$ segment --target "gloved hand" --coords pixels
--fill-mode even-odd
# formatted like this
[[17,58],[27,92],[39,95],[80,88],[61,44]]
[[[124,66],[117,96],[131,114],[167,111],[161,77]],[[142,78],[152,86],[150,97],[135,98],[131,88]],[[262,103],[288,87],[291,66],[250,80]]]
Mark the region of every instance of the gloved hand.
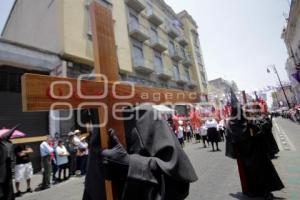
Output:
[[128,171],[129,163],[129,155],[120,142],[113,129],[110,129],[109,132],[110,141],[111,145],[111,149],[106,149],[101,152],[101,154],[103,162],[105,177],[106,179],[115,180],[119,179],[120,180],[126,179]]

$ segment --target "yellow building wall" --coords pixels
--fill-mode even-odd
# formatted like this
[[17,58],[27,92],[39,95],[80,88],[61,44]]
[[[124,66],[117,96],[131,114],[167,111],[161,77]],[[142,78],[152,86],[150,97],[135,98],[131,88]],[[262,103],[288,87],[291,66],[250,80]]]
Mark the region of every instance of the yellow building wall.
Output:
[[79,62],[81,62],[92,65],[93,61],[93,57],[92,42],[89,38],[88,33],[90,30],[89,24],[90,22],[88,8],[86,5],[90,2],[86,0],[63,0],[64,4],[63,5],[63,13],[64,19],[63,17],[64,35],[64,52],[66,57],[71,57]]
[[130,39],[128,36],[128,30],[127,25],[128,27],[127,18],[128,20],[127,12],[128,14],[127,7],[124,0],[113,0],[113,18],[115,22],[114,26],[115,38],[116,43],[117,47],[118,62],[121,73],[122,72],[128,73],[133,72],[132,64],[131,51]]
[[196,55],[196,51],[195,47],[193,43],[193,37],[190,31],[192,29],[197,30],[192,23],[188,22],[190,21],[186,19],[188,18],[181,18],[182,21],[185,28],[184,29],[184,33],[186,38],[187,38],[189,45],[188,51],[190,54],[192,59],[193,65],[192,65],[190,70],[191,74],[191,78],[197,82],[198,86],[200,86],[199,91],[207,93],[207,90],[204,90],[204,85],[203,87],[200,71],[197,60]]

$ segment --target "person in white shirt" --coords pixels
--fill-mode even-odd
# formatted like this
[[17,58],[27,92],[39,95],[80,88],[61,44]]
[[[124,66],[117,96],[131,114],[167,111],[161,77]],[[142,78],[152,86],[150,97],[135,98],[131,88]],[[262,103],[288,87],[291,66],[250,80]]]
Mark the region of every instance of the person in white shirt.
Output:
[[208,145],[207,134],[207,129],[205,125],[206,124],[203,124],[200,129],[200,133],[202,141],[203,141],[204,148],[208,147],[206,146],[206,142],[208,146],[209,144]]
[[208,141],[211,142],[212,146],[212,150],[215,151],[214,144],[216,144],[216,149],[217,151],[221,151],[218,146],[218,142],[220,142],[220,136],[218,130],[218,124],[216,120],[212,117],[210,117],[205,123],[205,125],[207,129],[207,133]]
[[42,184],[40,189],[46,189],[50,187],[51,168],[51,152],[52,154],[54,150],[53,147],[50,146],[51,142],[51,138],[49,137],[46,138],[48,139],[40,144],[40,149],[42,164],[44,169],[43,173],[43,177]]
[[183,122],[181,121],[178,122],[179,124],[177,132],[177,137],[179,141],[179,142],[181,145],[182,147],[184,144],[184,131]]
[[58,181],[62,181],[61,176],[62,170],[63,172],[63,176],[65,181],[67,178],[66,173],[66,169],[68,165],[68,156],[69,154],[67,150],[64,145],[63,141],[61,140],[58,141],[58,146],[56,147],[57,163],[59,170],[59,172]]
[[86,137],[83,137],[81,140],[80,144],[79,142],[78,151],[79,167],[80,173],[81,175],[85,175],[86,173],[87,162],[88,156],[88,144],[86,140]]

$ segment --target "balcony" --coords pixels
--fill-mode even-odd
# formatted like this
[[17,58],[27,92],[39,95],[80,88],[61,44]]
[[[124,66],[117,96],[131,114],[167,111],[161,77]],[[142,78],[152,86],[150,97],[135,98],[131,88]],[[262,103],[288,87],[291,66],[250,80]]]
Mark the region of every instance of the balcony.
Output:
[[189,88],[196,88],[198,85],[196,81],[192,80],[190,80],[190,82],[189,80],[187,84]]
[[141,57],[134,57],[133,60],[133,66],[135,70],[143,74],[150,74],[154,71],[153,67],[153,63]]
[[148,9],[147,12],[147,17],[148,19],[153,25],[158,26],[162,24],[163,22],[162,17],[153,9]]
[[166,30],[168,34],[171,38],[175,38],[179,36],[180,34],[180,30],[172,24],[171,23],[166,25]]
[[169,52],[170,57],[175,61],[177,61],[177,62],[183,59],[183,56],[181,52],[178,48],[174,48],[176,49],[170,49]]
[[146,8],[146,4],[144,0],[125,0],[127,5],[131,8],[138,12],[138,13],[142,11]]
[[159,36],[153,35],[150,40],[150,46],[154,49],[159,52],[163,52],[163,51],[167,50],[167,42],[160,38]]
[[183,65],[188,67],[189,66],[193,65],[192,64],[192,60],[191,56],[187,54],[187,55],[184,56],[182,62]]
[[175,78],[176,83],[179,85],[185,85],[188,81],[183,77],[179,76],[176,80]]
[[141,42],[143,42],[149,39],[148,33],[146,29],[140,24],[138,22],[132,21],[130,23],[129,21],[128,27],[129,33],[131,37]]
[[167,81],[171,79],[172,77],[171,72],[170,74],[169,70],[165,69],[164,67],[160,65],[161,66],[155,66],[156,71],[155,69],[156,74],[158,77],[160,79],[164,81]]
[[179,44],[182,44],[180,45],[184,46],[188,45],[188,42],[185,36],[184,35],[180,35],[182,36],[179,36],[177,40]]

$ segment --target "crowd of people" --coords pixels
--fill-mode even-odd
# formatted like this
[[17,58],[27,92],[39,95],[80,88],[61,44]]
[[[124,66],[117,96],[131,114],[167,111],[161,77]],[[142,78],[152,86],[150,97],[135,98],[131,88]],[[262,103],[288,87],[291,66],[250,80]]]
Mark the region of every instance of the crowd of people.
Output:
[[194,126],[190,120],[190,118],[182,117],[182,118],[187,120],[178,120],[178,121],[171,119],[168,120],[169,124],[172,128],[178,139],[178,140],[182,147],[184,147],[185,143],[190,143],[188,142],[194,141],[195,143],[199,143],[202,141],[204,149],[210,146],[212,147],[212,151],[221,151],[218,144],[219,142],[224,141],[224,132],[225,134],[224,120],[220,120],[218,121],[212,116],[206,118],[206,120],[201,120],[199,117],[199,121],[201,121],[198,126]]
[[[80,130],[76,130],[73,132],[68,133],[68,138],[65,140],[48,137],[46,141],[43,141],[40,145],[40,149],[41,161],[43,169],[43,175],[42,182],[36,190],[44,190],[51,187],[52,184],[56,184],[69,179],[72,176],[82,176],[86,174],[86,170],[88,154],[88,144],[86,136],[82,137],[80,136],[81,134]],[[26,192],[32,193],[33,191],[30,184],[33,173],[32,165],[30,160],[30,156],[33,152],[32,148],[26,145],[17,145],[14,151],[16,160],[15,169],[15,183],[16,191],[15,196],[18,197],[22,195],[22,193],[20,190],[20,182],[26,180],[27,184],[27,188]]]
[[[265,197],[265,199],[272,199],[271,192],[282,189],[284,187],[271,161],[279,151],[277,144],[272,133],[272,120],[268,115],[259,105],[239,107],[234,105],[233,100],[230,113],[231,117],[223,119],[215,117],[214,112],[205,117],[196,116],[196,111],[190,110],[190,116],[169,115],[166,118],[171,129],[169,135],[173,135],[175,142],[177,137],[179,142],[178,146],[184,147],[186,143],[203,143],[203,148],[211,147],[213,152],[220,151],[219,142],[226,141],[225,155],[229,157],[237,160],[243,193],[251,197]],[[87,166],[89,151],[89,138],[82,136],[80,130],[75,130],[74,132],[70,132],[65,140],[48,137],[47,140],[40,144],[40,152],[43,171],[43,178],[38,190],[44,190],[51,187],[52,184],[57,184],[70,178],[73,175],[82,176],[87,173]],[[16,159],[15,172],[15,185],[16,191],[15,196],[17,197],[22,195],[20,188],[21,181],[26,181],[27,187],[26,192],[33,192],[31,185],[31,179],[33,172],[32,166],[30,160],[30,155],[34,152],[29,146],[23,145],[17,145],[14,150]],[[235,118],[237,113],[242,114],[239,118]],[[107,151],[116,151],[121,144],[117,148]],[[111,157],[110,153],[105,156]],[[126,152],[123,149],[122,155]],[[100,154],[105,157],[104,153]],[[240,113],[237,109],[241,109]],[[194,176],[193,180],[197,180]]]

